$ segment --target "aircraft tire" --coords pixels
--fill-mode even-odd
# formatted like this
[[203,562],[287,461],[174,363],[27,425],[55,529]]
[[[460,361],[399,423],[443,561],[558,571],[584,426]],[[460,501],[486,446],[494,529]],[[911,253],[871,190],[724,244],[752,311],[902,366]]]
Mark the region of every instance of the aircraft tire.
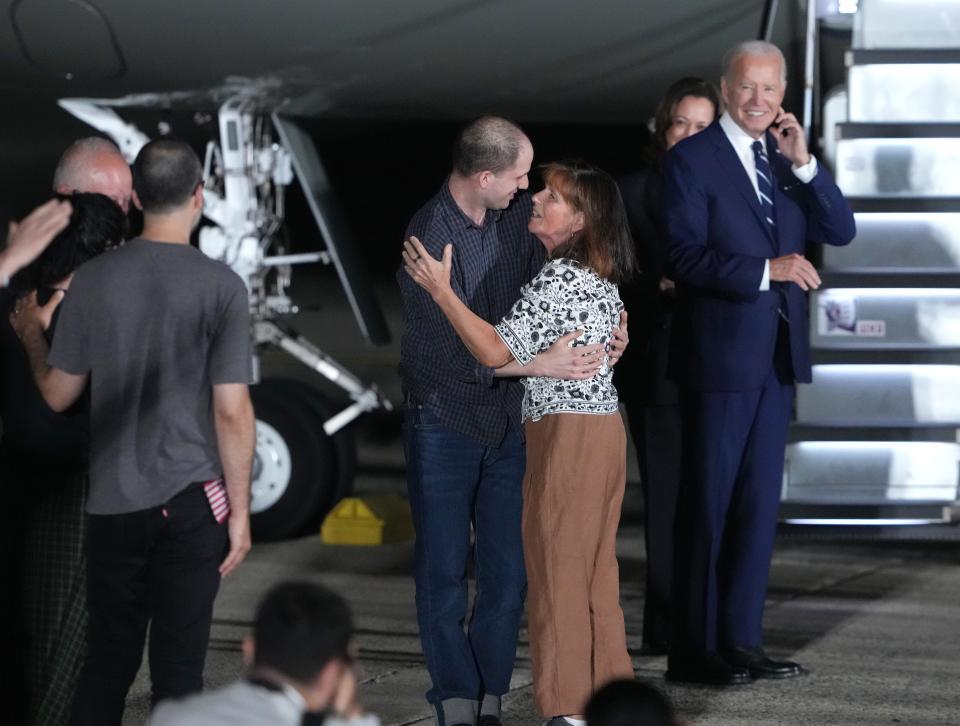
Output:
[[[352,423],[330,437],[333,444],[335,457],[335,472],[332,485],[325,488],[324,495],[314,517],[306,522],[302,534],[309,534],[318,532],[323,519],[330,510],[344,497],[348,496],[352,493],[356,469],[357,448]],[[271,384],[287,390],[292,395],[308,403],[317,418],[317,426],[321,428],[324,422],[343,408],[326,396],[316,387],[308,383],[294,379],[271,379]]]
[[253,538],[258,541],[279,540],[300,535],[334,503],[336,483],[336,450],[333,440],[326,435],[314,407],[294,388],[281,381],[268,379],[250,388],[257,421],[257,443],[254,467],[251,525]]

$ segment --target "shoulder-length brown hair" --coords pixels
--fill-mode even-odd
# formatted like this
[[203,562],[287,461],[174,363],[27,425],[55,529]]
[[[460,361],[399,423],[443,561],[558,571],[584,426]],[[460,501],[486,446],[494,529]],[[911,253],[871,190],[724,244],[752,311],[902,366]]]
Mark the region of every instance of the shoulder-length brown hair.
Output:
[[615,283],[630,279],[636,264],[634,245],[630,232],[625,210],[618,186],[610,175],[598,168],[578,161],[548,163],[540,168],[544,183],[556,192],[575,210],[583,214],[584,226],[569,242],[554,250],[553,256],[573,259],[590,268],[601,277]]

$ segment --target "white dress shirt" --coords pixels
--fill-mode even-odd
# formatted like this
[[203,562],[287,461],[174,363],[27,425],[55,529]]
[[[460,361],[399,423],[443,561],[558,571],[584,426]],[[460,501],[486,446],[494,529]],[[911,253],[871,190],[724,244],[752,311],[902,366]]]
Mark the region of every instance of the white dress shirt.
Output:
[[[724,112],[719,121],[720,126],[731,143],[746,172],[755,192],[760,200],[756,174],[756,163],[752,146],[754,142],[759,139],[769,160],[770,155],[766,145],[766,136],[755,139],[743,130],[732,118],[728,112]],[[802,183],[809,183],[817,173],[818,167],[816,158],[811,155],[810,161],[802,166],[791,166],[793,173]],[[764,270],[759,289],[765,291],[770,289],[770,259],[765,261]]]

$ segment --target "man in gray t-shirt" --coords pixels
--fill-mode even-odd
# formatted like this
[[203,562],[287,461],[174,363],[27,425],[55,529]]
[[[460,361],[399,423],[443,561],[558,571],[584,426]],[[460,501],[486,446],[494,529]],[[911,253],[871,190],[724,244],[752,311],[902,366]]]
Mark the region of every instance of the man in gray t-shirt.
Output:
[[[29,298],[15,315],[14,326],[24,343],[39,389],[53,410],[64,410],[90,385],[91,436],[88,556],[89,644],[73,710],[73,724],[121,724],[126,693],[139,667],[149,624],[152,702],[200,691],[213,602],[221,577],[235,569],[250,548],[249,492],[254,440],[254,419],[247,386],[251,381],[250,321],[246,286],[235,273],[189,245],[189,237],[203,210],[201,163],[189,145],[163,139],[144,146],[134,164],[134,200],[144,211],[143,236],[78,268],[65,300],[61,292],[44,308]],[[42,333],[60,299],[64,300],[50,357]],[[229,514],[223,511],[221,475],[230,501]]]
[[160,505],[181,491],[190,482],[211,480],[221,475],[212,405],[213,385],[250,382],[251,355],[248,293],[243,282],[232,270],[189,245],[155,242],[141,237],[80,267],[63,304],[48,364],[78,377],[91,373],[91,487],[87,508],[89,514],[118,514]]

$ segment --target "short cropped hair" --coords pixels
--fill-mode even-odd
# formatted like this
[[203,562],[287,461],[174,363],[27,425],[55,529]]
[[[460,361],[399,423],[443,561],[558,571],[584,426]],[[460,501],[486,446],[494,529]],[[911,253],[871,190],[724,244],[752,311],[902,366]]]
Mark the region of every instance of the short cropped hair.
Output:
[[183,206],[202,181],[202,166],[196,152],[185,142],[169,139],[159,139],[147,143],[139,152],[132,166],[133,186],[145,214],[167,214]]
[[701,78],[695,77],[684,77],[671,84],[658,104],[654,119],[654,128],[655,154],[658,158],[665,152],[667,147],[666,134],[672,123],[674,114],[677,106],[684,98],[691,97],[707,99],[714,107],[714,120],[720,115],[722,107],[720,95],[714,85]]
[[453,168],[456,173],[465,177],[484,171],[498,173],[513,166],[516,162],[524,143],[529,141],[520,127],[506,119],[493,116],[484,116],[473,121],[461,130],[454,145],[453,158]]
[[302,582],[289,582],[278,585],[268,592],[258,608],[254,628],[254,667],[268,667],[300,683],[307,683],[316,678],[327,664],[334,660],[350,661],[349,646],[353,632],[352,618],[347,604],[339,595],[320,585]]
[[781,78],[785,86],[787,81],[787,65],[785,57],[781,50],[775,45],[766,41],[758,40],[751,40],[739,43],[728,50],[723,56],[721,74],[723,78],[729,79],[734,65],[740,57],[745,55],[756,56],[764,56],[773,55],[779,58],[781,66]]
[[57,195],[62,199],[70,200],[72,208],[71,217],[67,227],[56,236],[39,257],[19,274],[14,281],[15,287],[20,291],[50,287],[68,276],[82,264],[105,251],[122,243],[127,227],[126,215],[114,201],[104,195],[91,193],[77,193],[69,196]]
[[596,692],[589,701],[584,712],[587,726],[674,726],[676,722],[673,708],[667,697],[655,687],[636,680],[620,680],[611,682]]
[[97,136],[92,136],[79,139],[71,144],[62,154],[55,170],[53,180],[53,189],[65,188],[72,190],[81,187],[89,171],[89,161],[91,157],[100,154],[115,154],[122,157],[120,150],[114,143],[105,138]]
[[554,250],[554,256],[573,259],[589,267],[601,277],[616,283],[628,280],[633,273],[636,263],[635,250],[623,202],[617,184],[610,175],[598,168],[578,161],[548,163],[540,168],[544,183],[559,194],[574,210],[584,213],[584,226],[568,243]]

